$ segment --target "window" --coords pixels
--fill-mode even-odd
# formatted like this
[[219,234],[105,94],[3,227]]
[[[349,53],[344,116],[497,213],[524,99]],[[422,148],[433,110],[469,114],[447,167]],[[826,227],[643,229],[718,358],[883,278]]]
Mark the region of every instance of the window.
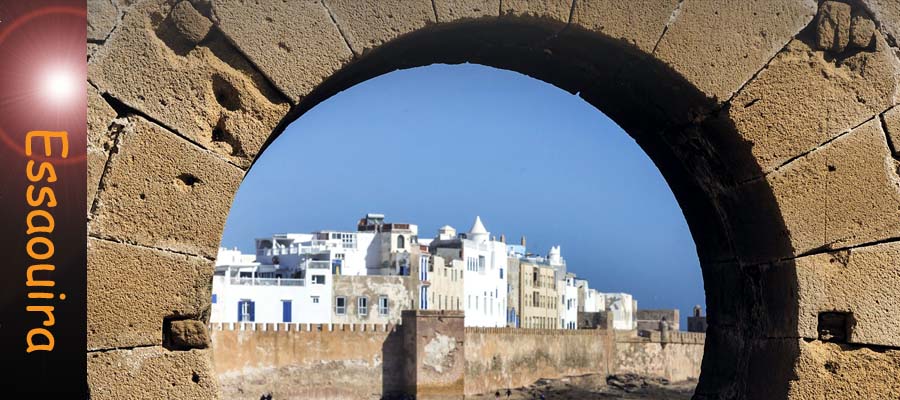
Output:
[[401,235],[400,234],[397,238],[397,247],[398,249],[402,249],[405,248],[405,240],[403,236]]
[[250,300],[242,300],[238,302],[238,322],[254,322],[255,318],[255,303]]
[[323,275],[313,275],[312,278],[312,284],[320,285],[324,285],[325,283],[325,276]]
[[346,298],[341,296],[342,297],[336,297],[335,302],[335,314],[338,315],[345,315],[346,313]]
[[211,301],[213,304],[217,303],[217,294],[212,294],[212,298]]
[[359,297],[358,300],[358,305],[357,312],[358,310],[358,315],[363,316],[367,315],[368,298],[364,297]]
[[319,304],[320,300],[319,296],[311,296],[312,302],[314,304]]
[[485,256],[478,256],[478,269],[479,271],[483,271],[485,268],[486,260]]
[[345,255],[342,253],[338,253],[334,255],[334,258],[337,259],[341,260],[345,259]]
[[499,269],[500,273],[500,279],[504,279],[504,269],[502,268]]
[[386,316],[388,315],[389,305],[389,301],[387,296],[380,296],[378,300],[379,314],[382,316]]

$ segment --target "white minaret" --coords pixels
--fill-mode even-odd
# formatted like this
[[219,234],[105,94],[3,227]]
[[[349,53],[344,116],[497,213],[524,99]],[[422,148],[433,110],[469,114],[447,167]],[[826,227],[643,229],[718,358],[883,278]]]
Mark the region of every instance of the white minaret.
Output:
[[548,257],[549,263],[552,265],[557,266],[562,264],[561,250],[559,245],[555,246],[552,246],[549,252]]
[[480,216],[476,216],[476,219],[473,225],[468,234],[468,239],[472,240],[479,243],[488,241],[490,236],[489,232],[485,228],[480,218]]

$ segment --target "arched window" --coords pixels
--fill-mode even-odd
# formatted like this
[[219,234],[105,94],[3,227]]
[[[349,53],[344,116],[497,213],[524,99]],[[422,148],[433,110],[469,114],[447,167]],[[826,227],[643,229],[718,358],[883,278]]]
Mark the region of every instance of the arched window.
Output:
[[398,249],[402,249],[405,248],[405,240],[403,236],[401,235],[400,234],[397,238],[397,247]]

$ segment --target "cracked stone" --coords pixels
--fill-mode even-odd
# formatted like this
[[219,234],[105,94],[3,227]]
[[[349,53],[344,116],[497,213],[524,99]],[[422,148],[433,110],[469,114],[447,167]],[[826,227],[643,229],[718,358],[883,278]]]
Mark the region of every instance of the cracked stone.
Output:
[[826,1],[821,4],[816,21],[816,43],[818,49],[840,53],[844,51],[850,41],[851,7],[849,4],[835,1]]
[[747,185],[737,192],[742,193],[757,185],[769,185],[774,195],[795,255],[822,248],[839,248],[877,241],[900,236],[900,182],[877,117],[871,121],[775,171],[767,176],[765,180]]
[[[877,47],[875,52],[859,52],[837,61],[814,49],[809,37],[802,36],[791,41],[755,79],[750,82],[736,95],[727,111],[733,125],[749,146],[749,152],[730,154],[736,161],[732,165],[752,166],[756,162],[763,173],[771,171],[794,157],[804,153],[871,118],[893,104],[898,90],[898,64],[881,35],[876,33]],[[759,173],[754,167],[733,171],[739,181],[753,178]],[[741,154],[752,154],[753,159],[740,161]]]
[[105,40],[106,38],[116,25],[119,17],[119,9],[117,0],[87,0],[87,36],[88,40]]
[[883,117],[888,138],[893,146],[893,154],[895,158],[900,158],[900,107],[895,106],[883,114]]
[[689,80],[708,96],[722,102],[728,99],[750,79],[804,27],[813,19],[817,3],[813,0],[767,0],[763,1],[686,1],[681,4],[679,12],[659,42],[655,55]]

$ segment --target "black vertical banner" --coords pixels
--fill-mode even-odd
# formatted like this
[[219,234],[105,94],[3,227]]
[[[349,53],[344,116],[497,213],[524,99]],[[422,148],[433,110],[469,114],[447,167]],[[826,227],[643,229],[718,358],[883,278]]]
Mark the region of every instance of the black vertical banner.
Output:
[[0,0],[0,208],[0,253],[3,257],[0,281],[0,362],[6,367],[0,375],[4,396],[11,398],[37,398],[72,399],[87,398],[86,367],[86,10],[86,1]]

